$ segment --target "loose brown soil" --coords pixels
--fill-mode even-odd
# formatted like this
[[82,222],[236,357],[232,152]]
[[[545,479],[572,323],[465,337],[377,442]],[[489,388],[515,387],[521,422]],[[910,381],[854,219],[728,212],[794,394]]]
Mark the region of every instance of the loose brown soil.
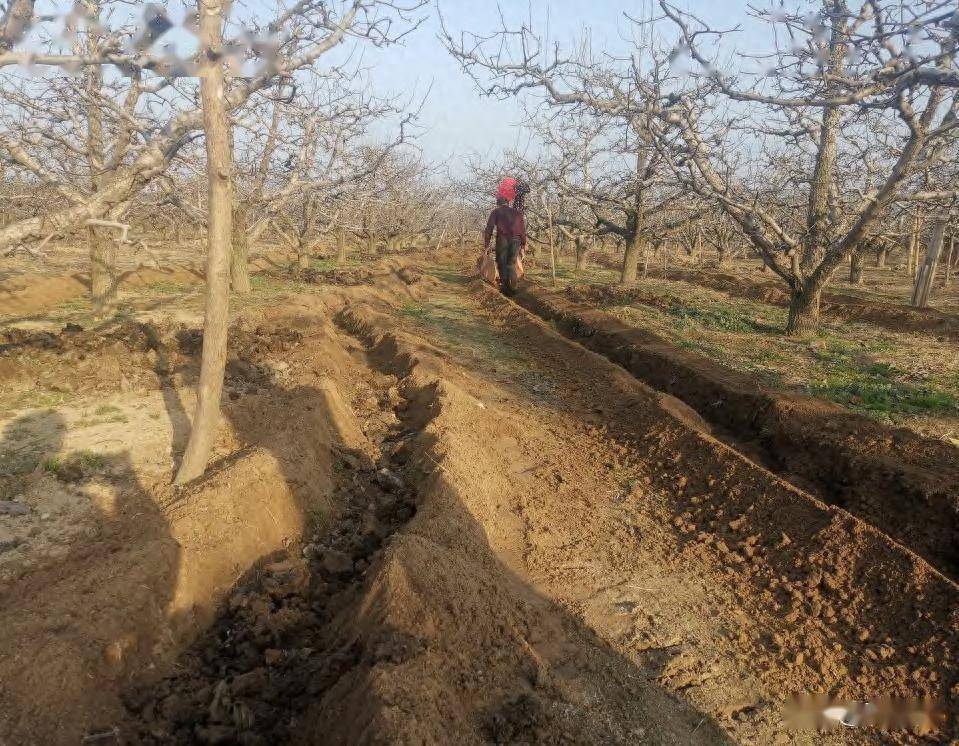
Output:
[[[15,654],[0,658],[0,740],[7,743],[383,743],[812,743],[813,735],[787,733],[780,710],[790,691],[828,692],[857,700],[883,694],[939,697],[950,711],[959,703],[958,588],[928,563],[848,511],[824,504],[713,435],[697,408],[644,384],[617,365],[558,334],[536,317],[476,282],[393,258],[355,287],[351,277],[247,311],[233,324],[223,424],[209,475],[182,492],[166,486],[182,446],[201,337],[194,327],[164,324],[8,337],[0,361],[15,360],[0,394],[47,371],[72,386],[61,403],[16,413],[5,421],[4,454],[27,442],[39,466],[6,469],[3,488],[30,512],[0,516],[0,528],[31,520],[51,490],[69,492],[57,525],[79,514],[93,532],[62,536],[65,553],[28,564],[51,537],[23,533],[0,600],[0,643]],[[97,441],[77,433],[77,416],[118,395],[170,423],[139,442],[143,419],[90,425],[90,432],[126,427],[127,444],[108,452],[77,455]],[[817,743],[917,742],[917,736],[853,731],[814,738]],[[121,376],[92,386],[93,370],[72,374],[87,359],[115,355]],[[959,737],[953,720],[930,743]],[[61,431],[62,443],[40,435]]]
[[620,365],[653,387],[677,397],[754,454],[767,466],[796,484],[805,485],[825,500],[859,515],[955,578],[959,573],[959,452],[949,444],[919,436],[908,430],[890,428],[817,399],[783,394],[760,387],[755,379],[717,364],[694,352],[680,349],[653,334],[624,323],[569,296],[529,286],[516,300],[558,326],[563,332]]

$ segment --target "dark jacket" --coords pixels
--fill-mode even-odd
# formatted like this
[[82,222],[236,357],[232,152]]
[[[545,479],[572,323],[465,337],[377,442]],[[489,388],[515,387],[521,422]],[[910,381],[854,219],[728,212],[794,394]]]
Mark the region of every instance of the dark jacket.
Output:
[[484,247],[488,247],[495,229],[497,246],[506,244],[516,239],[523,249],[526,245],[526,234],[524,217],[522,212],[506,205],[496,207],[491,213],[488,220],[484,236]]

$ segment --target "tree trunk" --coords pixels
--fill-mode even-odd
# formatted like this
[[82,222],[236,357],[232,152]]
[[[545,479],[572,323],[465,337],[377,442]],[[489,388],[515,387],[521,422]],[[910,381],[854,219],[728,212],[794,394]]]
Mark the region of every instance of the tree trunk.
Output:
[[875,266],[880,269],[885,268],[888,254],[888,248],[880,248],[876,255],[876,261]]
[[801,286],[793,289],[786,329],[786,334],[792,336],[800,336],[812,333],[818,329],[820,317],[821,288]]
[[910,277],[915,277],[917,272],[919,259],[921,234],[923,222],[921,210],[917,209],[913,226],[909,249],[908,270]]
[[298,240],[296,254],[297,252],[297,265],[299,269],[309,269],[311,264],[311,256],[308,248],[302,238],[301,236]]
[[343,229],[339,229],[337,236],[337,249],[338,247],[336,263],[339,265],[345,264],[347,259],[347,248],[346,231]]
[[626,243],[621,271],[620,282],[621,285],[630,285],[636,282],[638,271],[638,267],[643,241],[638,233]]
[[951,279],[955,249],[955,234],[950,237],[949,247],[946,255],[945,268],[945,274],[943,282],[943,287],[949,287]]
[[943,243],[945,227],[945,220],[941,218],[934,221],[927,251],[923,262],[917,273],[917,278],[912,299],[912,306],[923,308],[927,307]]
[[198,0],[199,21],[200,59],[205,62],[201,71],[201,98],[207,159],[208,193],[208,251],[206,265],[206,298],[203,343],[196,407],[188,444],[175,480],[179,485],[201,477],[206,467],[220,417],[220,408],[227,349],[232,217],[231,129],[225,103],[222,57],[222,30],[226,12],[218,0]]
[[542,201],[543,207],[547,217],[548,243],[549,241],[551,269],[551,284],[556,286],[556,249],[554,237],[553,216],[552,211],[544,195],[543,194]]
[[584,270],[586,266],[586,261],[588,253],[588,245],[585,238],[578,236],[574,240],[574,249],[575,253],[574,272],[578,274]]
[[377,241],[374,235],[368,235],[368,250],[370,254],[375,254],[377,246]]
[[118,279],[116,271],[116,263],[117,243],[92,226],[88,230],[88,242],[91,267],[91,303],[96,316],[107,316],[116,306]]
[[849,283],[855,285],[861,285],[863,280],[864,265],[863,256],[860,251],[854,251],[850,256],[850,268]]
[[247,224],[248,208],[246,203],[238,200],[233,210],[232,239],[231,272],[231,281],[234,292],[241,295],[248,295],[251,291],[248,261],[248,242]]

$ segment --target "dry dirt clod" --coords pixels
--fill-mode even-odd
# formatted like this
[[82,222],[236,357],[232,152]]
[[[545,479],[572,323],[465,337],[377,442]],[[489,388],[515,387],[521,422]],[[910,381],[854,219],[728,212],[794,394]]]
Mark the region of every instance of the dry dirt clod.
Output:
[[324,570],[332,575],[337,575],[346,574],[352,572],[354,567],[353,561],[349,555],[341,551],[335,549],[327,548],[320,551],[320,563]]
[[404,483],[401,478],[388,468],[385,467],[378,470],[376,474],[377,482],[386,489],[394,491],[398,491],[403,489]]
[[0,515],[20,516],[28,514],[30,511],[29,506],[19,502],[14,501],[2,500],[0,503]]

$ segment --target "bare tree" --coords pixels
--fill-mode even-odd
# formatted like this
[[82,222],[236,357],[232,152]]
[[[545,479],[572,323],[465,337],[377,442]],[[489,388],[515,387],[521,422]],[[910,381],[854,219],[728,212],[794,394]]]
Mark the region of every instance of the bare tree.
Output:
[[[203,125],[202,111],[195,103],[195,90],[188,82],[202,61],[198,55],[181,60],[150,52],[153,45],[172,24],[162,11],[150,6],[151,15],[133,28],[129,22],[112,29],[103,29],[96,52],[72,53],[30,50],[0,53],[0,67],[22,63],[66,69],[86,69],[92,66],[108,67],[140,81],[134,101],[124,119],[137,127],[124,158],[102,172],[100,187],[95,194],[78,194],[64,207],[33,218],[23,219],[0,229],[0,249],[18,242],[41,239],[50,233],[73,230],[91,218],[99,218],[132,199],[155,178],[167,170],[179,152],[200,135]],[[270,40],[247,39],[248,35],[226,41],[227,49],[247,48],[258,62],[247,77],[231,77],[225,91],[227,110],[231,115],[246,104],[255,93],[290,80],[298,70],[310,67],[321,57],[348,39],[386,45],[397,41],[416,25],[415,21],[397,29],[397,20],[406,21],[426,0],[339,0],[333,3],[296,2],[265,22],[257,18],[244,19],[244,25],[272,30]],[[148,107],[143,94],[160,95],[156,125],[141,122]],[[49,19],[37,18],[40,27]]]
[[[748,80],[720,71],[701,46],[725,35],[663,1],[660,6],[681,34],[680,52],[688,53],[703,69],[700,85],[692,92],[665,100],[660,118],[680,134],[681,146],[671,148],[674,171],[686,186],[716,201],[749,238],[765,263],[788,283],[792,294],[787,333],[805,333],[818,327],[821,290],[838,267],[862,247],[886,209],[908,189],[917,173],[955,133],[959,100],[949,89],[958,82],[955,60],[956,28],[953,9],[949,3],[924,3],[915,7],[871,1],[852,11],[844,0],[824,0],[813,4],[814,9],[756,11],[758,18],[784,31],[789,43],[777,44],[771,55],[773,69]],[[749,107],[753,131],[765,137],[778,137],[784,147],[791,148],[795,168],[804,175],[795,187],[806,200],[801,219],[787,225],[768,204],[760,203],[730,161],[730,148],[722,146],[743,115],[740,107],[717,108],[705,92],[714,92],[727,101]],[[894,153],[861,189],[861,196],[853,200],[841,163],[847,148],[846,135],[862,129],[869,117],[882,119],[887,133],[886,146]]]
[[206,269],[206,296],[203,345],[196,406],[191,434],[174,482],[181,484],[199,477],[205,469],[219,420],[220,404],[227,351],[227,330],[229,318],[229,294],[233,205],[232,134],[225,99],[225,80],[223,66],[223,26],[229,10],[229,0],[198,0],[200,48],[207,51],[200,73],[209,190],[208,205],[208,243]]
[[600,119],[617,132],[611,146],[628,166],[628,176],[622,172],[607,179],[602,191],[598,182],[580,193],[580,199],[590,201],[603,228],[625,242],[620,282],[627,284],[635,282],[639,259],[657,227],[651,217],[662,215],[664,206],[680,197],[679,186],[670,174],[656,140],[662,125],[658,118],[660,102],[676,83],[669,69],[668,52],[648,30],[648,24],[639,23],[640,32],[631,53],[618,58],[608,53],[596,56],[585,41],[573,55],[562,55],[558,45],[548,55],[535,31],[526,24],[517,29],[505,28],[485,36],[465,31],[456,38],[443,24],[443,38],[449,51],[485,94],[509,97],[536,90],[548,106],[565,108]]
[[[0,66],[27,61],[35,65],[87,71],[85,92],[90,100],[103,79],[99,71],[108,65],[131,77],[126,109],[104,98],[93,103],[118,109],[119,130],[130,129],[117,143],[123,154],[111,164],[98,164],[97,137],[102,125],[98,111],[88,111],[87,148],[73,150],[77,158],[84,154],[97,175],[95,187],[85,194],[53,177],[25,153],[21,141],[9,136],[2,144],[10,159],[65,196],[68,206],[46,214],[24,219],[0,229],[0,247],[52,233],[65,232],[122,208],[151,182],[166,171],[183,147],[203,132],[206,137],[208,190],[207,219],[208,238],[206,315],[197,408],[190,440],[175,481],[182,483],[201,475],[205,467],[218,419],[226,352],[233,206],[232,137],[229,118],[257,93],[283,83],[349,38],[387,44],[396,41],[404,33],[394,31],[394,22],[423,4],[418,0],[404,6],[392,0],[343,0],[337,3],[298,2],[276,14],[267,26],[274,36],[269,43],[236,39],[224,40],[223,31],[230,9],[229,0],[198,0],[195,27],[199,42],[197,53],[187,60],[169,60],[151,52],[154,42],[173,25],[163,9],[151,6],[135,33],[126,25],[107,30],[92,14],[101,7],[93,1],[79,7],[87,30],[85,45],[77,43],[71,52],[58,51],[51,38],[48,50],[12,50],[25,37],[12,26],[10,6],[4,18],[4,42],[11,51],[0,51]],[[175,107],[163,98],[165,121],[158,127],[138,107],[144,86],[154,93],[190,89],[190,77],[200,77],[200,108],[183,96]],[[259,63],[248,77],[228,76],[224,69],[237,45],[259,57]],[[41,22],[49,19],[29,18],[22,23]]]

